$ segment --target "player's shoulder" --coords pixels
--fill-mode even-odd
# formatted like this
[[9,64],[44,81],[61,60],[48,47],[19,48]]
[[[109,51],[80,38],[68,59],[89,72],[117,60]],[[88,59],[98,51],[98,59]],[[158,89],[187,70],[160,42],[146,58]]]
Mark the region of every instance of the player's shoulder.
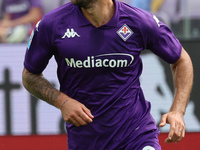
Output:
[[134,18],[135,19],[148,18],[151,14],[146,11],[136,7],[130,5],[123,2],[119,2],[118,0],[118,5],[119,13],[121,16],[125,16]]
[[58,20],[62,19],[63,17],[67,17],[74,13],[74,12],[76,9],[76,8],[71,2],[66,4],[65,4],[51,11],[44,16],[44,19],[49,20],[53,21],[51,22],[56,22]]
[[128,4],[118,1],[118,6],[119,14],[120,18],[126,18],[131,21],[137,26],[141,28],[147,26],[151,25],[151,24],[153,20],[153,15],[150,13],[146,11],[136,7],[132,6],[131,6]]
[[[43,24],[43,26],[48,27],[53,27],[57,25],[55,24],[59,24],[62,20],[68,20],[77,8],[70,2],[70,3],[65,4],[51,11],[44,15],[44,17],[42,19],[40,24]],[[66,19],[63,19],[64,18]]]

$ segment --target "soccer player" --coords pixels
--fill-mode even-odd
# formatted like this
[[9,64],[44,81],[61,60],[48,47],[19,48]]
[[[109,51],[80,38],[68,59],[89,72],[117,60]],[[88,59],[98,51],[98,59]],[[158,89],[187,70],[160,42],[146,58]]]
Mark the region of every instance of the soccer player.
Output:
[[[171,65],[175,88],[174,101],[169,112],[163,115],[160,124],[161,127],[167,123],[171,126],[166,142],[168,143],[181,141],[185,134],[185,127],[183,118],[191,90],[193,78],[193,68],[190,57],[173,34],[171,30],[154,16],[145,11],[115,0],[71,0],[72,3],[68,3],[48,13],[36,26],[31,36],[25,56],[23,75],[23,84],[28,91],[39,98],[60,109],[63,117],[66,122],[66,126],[68,137],[68,150],[116,150],[120,149],[127,150],[161,150],[158,139],[159,132],[155,122],[150,113],[151,106],[144,96],[140,84],[139,78],[142,72],[142,61],[140,55],[141,51],[145,49],[149,49]],[[49,60],[53,55],[58,65],[57,73],[60,84],[60,90],[55,89],[42,74]]]

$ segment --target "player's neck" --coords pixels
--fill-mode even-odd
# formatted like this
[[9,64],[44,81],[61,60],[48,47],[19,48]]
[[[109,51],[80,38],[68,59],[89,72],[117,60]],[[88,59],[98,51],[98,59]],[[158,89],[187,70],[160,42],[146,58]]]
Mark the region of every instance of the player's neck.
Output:
[[110,20],[113,16],[115,11],[115,7],[113,1],[111,0],[100,0],[98,1],[92,5],[92,7],[87,9],[81,8],[82,11],[84,16],[96,27],[99,27],[105,24],[110,21]]

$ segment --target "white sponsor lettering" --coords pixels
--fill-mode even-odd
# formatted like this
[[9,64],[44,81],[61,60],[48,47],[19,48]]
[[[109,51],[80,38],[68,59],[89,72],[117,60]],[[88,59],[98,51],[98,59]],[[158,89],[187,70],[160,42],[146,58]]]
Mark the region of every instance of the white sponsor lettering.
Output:
[[[95,68],[103,67],[118,68],[123,67],[127,67],[133,62],[134,58],[133,56],[129,54],[119,53],[114,53],[110,54],[105,54],[94,56],[88,56],[86,60],[76,60],[73,58],[67,59],[69,58],[65,58],[67,65],[74,68],[92,68],[97,67]],[[126,59],[113,59],[103,58],[106,56],[110,56],[108,55],[113,56],[121,56],[125,55],[129,57]]]

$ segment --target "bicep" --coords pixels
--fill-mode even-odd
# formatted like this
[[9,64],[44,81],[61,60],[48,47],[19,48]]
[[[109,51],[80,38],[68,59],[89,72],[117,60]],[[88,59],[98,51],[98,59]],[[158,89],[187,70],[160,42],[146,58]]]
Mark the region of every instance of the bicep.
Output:
[[182,48],[181,54],[179,58],[176,62],[175,62],[171,64],[172,69],[173,68],[175,67],[180,63],[184,63],[186,65],[192,63],[191,60],[190,56],[189,55],[183,47]]
[[[33,73],[32,73],[29,71],[24,67],[23,69],[22,76],[24,77],[30,74],[35,74]],[[41,72],[40,74],[36,74],[34,75],[43,76],[43,75]]]
[[31,83],[35,82],[35,78],[36,79],[39,77],[43,76],[42,72],[41,74],[35,74],[30,72],[24,67],[22,74],[22,82],[24,86],[27,90],[29,89],[31,85],[34,85]]

